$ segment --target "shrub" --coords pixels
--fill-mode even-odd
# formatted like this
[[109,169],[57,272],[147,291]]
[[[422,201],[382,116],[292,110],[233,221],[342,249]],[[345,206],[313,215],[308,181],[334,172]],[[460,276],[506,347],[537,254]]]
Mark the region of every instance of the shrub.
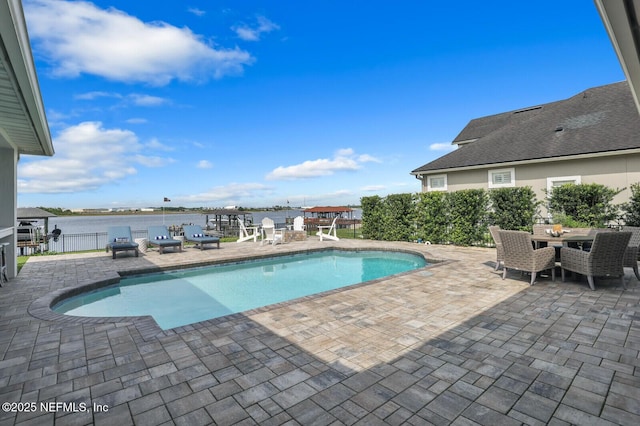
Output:
[[415,230],[414,219],[414,212],[412,195],[408,193],[403,194],[392,194],[387,196],[384,201],[384,211],[382,224],[383,230],[382,239],[388,241],[409,241],[414,239]]
[[383,231],[382,225],[383,223],[383,201],[381,197],[377,196],[361,197],[362,219],[362,234],[364,238],[376,240],[382,239]]
[[535,194],[531,187],[503,188],[494,189],[489,192],[490,204],[489,222],[500,227],[501,229],[514,230],[524,230],[531,231],[533,222],[540,204],[536,199]]
[[488,200],[487,191],[480,189],[472,189],[452,192],[447,194],[449,201],[448,205],[450,218],[451,228],[449,236],[450,241],[454,244],[461,245],[470,245],[482,241],[486,227]]
[[424,241],[429,241],[435,244],[447,242],[448,227],[449,219],[447,201],[447,193],[438,191],[432,192],[419,193],[415,195],[416,223],[416,237]]
[[[614,197],[622,191],[620,190],[615,190],[600,184],[566,184],[553,188],[549,197],[549,209],[554,217],[554,220],[566,226],[589,227],[603,227],[609,222],[617,218],[619,210],[619,206],[610,204]],[[562,220],[567,221],[566,223],[562,223]]]
[[623,204],[622,208],[624,211],[624,216],[625,224],[629,226],[640,226],[640,183],[635,183],[630,185],[631,195],[630,199],[628,203]]

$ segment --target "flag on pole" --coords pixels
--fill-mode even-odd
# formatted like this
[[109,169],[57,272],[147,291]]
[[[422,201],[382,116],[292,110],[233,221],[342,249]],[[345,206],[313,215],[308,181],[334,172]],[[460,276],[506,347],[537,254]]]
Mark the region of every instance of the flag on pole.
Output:
[[164,198],[164,202],[170,202],[171,200],[169,198],[165,197]]

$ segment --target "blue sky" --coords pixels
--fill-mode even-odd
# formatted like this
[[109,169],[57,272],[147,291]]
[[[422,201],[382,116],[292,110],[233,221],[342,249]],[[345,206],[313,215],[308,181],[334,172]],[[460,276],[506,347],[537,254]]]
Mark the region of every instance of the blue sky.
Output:
[[18,203],[20,207],[37,206],[76,208],[161,206],[166,196],[173,206],[201,207],[358,204],[361,197],[421,191],[419,183],[409,172],[451,150],[451,141],[471,119],[567,98],[587,88],[624,80],[624,75],[593,2],[580,0],[426,2],[422,1],[207,1],[203,0],[74,2],[54,0],[23,0],[39,81],[56,153],[53,157],[21,156],[18,171]]

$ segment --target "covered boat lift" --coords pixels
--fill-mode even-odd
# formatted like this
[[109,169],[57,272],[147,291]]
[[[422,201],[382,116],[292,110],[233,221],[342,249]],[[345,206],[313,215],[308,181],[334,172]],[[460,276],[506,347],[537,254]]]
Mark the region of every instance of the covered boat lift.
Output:
[[320,225],[324,226],[331,225],[333,219],[337,217],[336,224],[339,228],[350,227],[357,227],[362,221],[353,218],[353,209],[343,206],[317,206],[309,208],[303,210],[305,224],[308,230],[317,228]]
[[43,209],[30,207],[31,208],[17,208],[16,213],[18,225],[17,228],[17,246],[22,253],[26,249],[31,249],[37,251],[48,251],[48,243],[49,239],[59,237],[62,231],[56,227],[50,234],[49,231],[49,218],[57,216]]
[[246,226],[251,226],[253,222],[252,213],[243,210],[233,209],[213,209],[215,210],[204,211],[206,226],[207,231],[223,237],[239,234],[239,228],[236,221],[240,218]]

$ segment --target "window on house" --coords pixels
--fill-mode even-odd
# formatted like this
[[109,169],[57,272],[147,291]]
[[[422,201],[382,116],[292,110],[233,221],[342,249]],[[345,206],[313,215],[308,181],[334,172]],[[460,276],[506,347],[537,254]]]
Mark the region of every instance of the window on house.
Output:
[[515,186],[515,168],[510,168],[508,169],[502,169],[490,170],[488,173],[488,184],[489,188],[511,187]]
[[434,175],[428,176],[427,183],[427,191],[447,191],[447,175]]
[[553,188],[559,186],[566,184],[581,184],[581,176],[565,176],[563,177],[551,177],[547,178],[547,191],[549,195]]

